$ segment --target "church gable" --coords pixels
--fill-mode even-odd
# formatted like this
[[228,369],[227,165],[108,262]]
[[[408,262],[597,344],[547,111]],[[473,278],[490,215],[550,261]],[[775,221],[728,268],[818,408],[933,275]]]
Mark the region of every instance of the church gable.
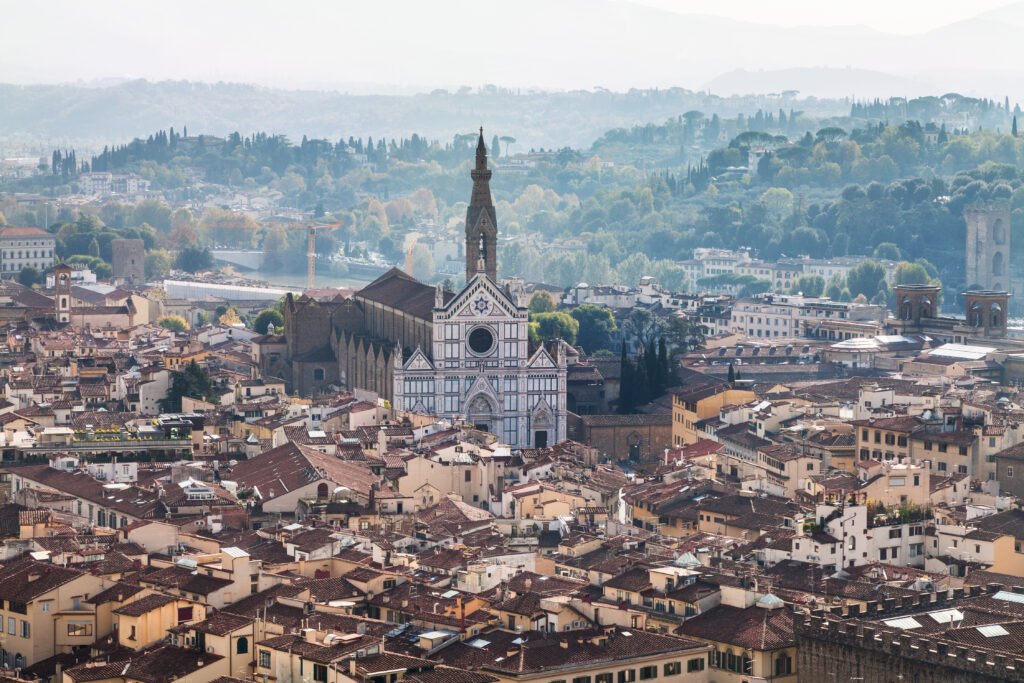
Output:
[[420,348],[417,348],[409,359],[404,365],[404,369],[412,371],[430,371],[434,370],[434,365]]
[[528,368],[533,369],[556,369],[558,366],[544,347],[540,347],[535,353],[528,363]]
[[520,315],[517,304],[499,287],[485,277],[476,276],[472,279],[469,284],[446,305],[445,314],[451,318],[506,318]]

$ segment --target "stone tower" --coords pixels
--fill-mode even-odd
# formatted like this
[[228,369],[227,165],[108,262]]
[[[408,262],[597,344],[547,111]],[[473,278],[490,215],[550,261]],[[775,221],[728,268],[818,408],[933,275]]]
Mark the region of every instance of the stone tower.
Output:
[[967,228],[966,237],[966,284],[968,288],[995,291],[1009,290],[1011,277],[1010,250],[1010,208],[1007,202],[998,203],[977,203],[964,208],[964,216]]
[[471,173],[473,184],[471,199],[467,212],[465,231],[466,235],[466,283],[478,272],[479,260],[483,260],[483,270],[491,280],[497,282],[496,269],[496,245],[497,233],[496,214],[488,184],[493,172],[487,168],[487,152],[481,127],[477,146],[475,167]]
[[1007,314],[1009,306],[1010,293],[1003,291],[986,291],[970,290],[964,292],[966,321],[968,326],[975,329],[976,335],[988,338],[998,338],[1005,337],[1007,333]]
[[936,318],[938,314],[938,308],[937,304],[940,291],[940,287],[934,285],[912,284],[895,286],[895,295],[897,310],[897,318],[915,326],[920,325],[922,319]]
[[122,279],[138,285],[145,281],[145,247],[142,239],[126,239],[120,238],[112,240],[111,244],[112,250],[112,269],[114,278]]
[[72,269],[65,263],[60,263],[54,268],[55,284],[55,293],[54,300],[56,321],[60,323],[69,323],[71,312],[71,277]]

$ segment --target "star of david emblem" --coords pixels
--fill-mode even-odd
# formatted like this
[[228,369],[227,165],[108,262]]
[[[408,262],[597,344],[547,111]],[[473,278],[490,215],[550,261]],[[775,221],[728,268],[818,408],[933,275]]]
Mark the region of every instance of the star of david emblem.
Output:
[[483,296],[481,296],[473,301],[472,306],[475,312],[480,315],[486,315],[491,310],[491,303],[489,299]]

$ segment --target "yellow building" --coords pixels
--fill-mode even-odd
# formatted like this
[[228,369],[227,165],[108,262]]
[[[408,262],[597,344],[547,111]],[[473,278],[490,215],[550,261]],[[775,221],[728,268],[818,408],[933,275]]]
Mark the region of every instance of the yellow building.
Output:
[[886,462],[898,462],[905,459],[909,460],[911,453],[910,437],[912,433],[921,428],[924,423],[916,416],[896,416],[853,421],[849,423],[854,427],[857,438],[857,458],[862,461],[870,459]]
[[137,598],[113,611],[119,646],[134,650],[141,650],[165,638],[170,630],[184,624],[205,619],[206,612],[204,605],[158,593],[140,594]]
[[73,647],[90,646],[100,634],[95,633],[94,607],[86,600],[101,591],[110,584],[100,577],[73,569],[28,559],[12,561],[0,570],[0,622],[4,629],[0,651],[0,661],[12,668],[28,666],[59,653],[69,653]]
[[707,377],[707,383],[696,385],[688,385],[672,390],[673,397],[672,442],[676,447],[696,443],[702,436],[697,422],[716,416],[724,406],[741,405],[757,399],[756,394],[749,390],[732,388],[729,384]]

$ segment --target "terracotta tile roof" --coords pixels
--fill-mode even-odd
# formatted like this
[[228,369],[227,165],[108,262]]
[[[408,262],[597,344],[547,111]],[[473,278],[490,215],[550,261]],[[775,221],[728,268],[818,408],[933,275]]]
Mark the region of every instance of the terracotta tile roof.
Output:
[[203,621],[192,624],[188,624],[187,627],[201,632],[219,636],[224,636],[234,631],[247,626],[255,621],[254,617],[250,617],[234,614],[224,611],[218,611]]
[[320,663],[327,664],[342,658],[348,654],[371,645],[378,645],[381,639],[366,635],[343,642],[335,642],[330,645],[308,642],[301,635],[287,634],[269,638],[259,642],[258,646],[285,651],[300,655],[305,659]]
[[441,650],[431,658],[452,666],[496,672],[499,676],[513,676],[552,670],[571,671],[577,668],[591,669],[596,665],[674,653],[682,654],[687,651],[703,651],[707,646],[689,639],[637,630],[616,628],[608,633],[597,631],[576,631],[565,633],[542,633],[526,632],[519,634],[495,630],[479,633],[479,639],[489,642],[485,647],[475,647],[463,642],[456,643]]
[[0,599],[4,600],[27,603],[58,587],[85,575],[85,572],[27,559],[20,559],[0,569]]
[[[421,283],[398,268],[392,268],[353,295],[356,300],[363,299],[379,303],[397,309],[422,320],[431,321],[435,300],[435,287]],[[445,292],[443,301],[447,304],[455,295],[451,293]]]
[[115,614],[130,616],[141,616],[147,613],[170,603],[175,602],[175,598],[166,595],[154,593],[135,600],[121,607],[114,610]]
[[358,600],[364,597],[363,592],[343,577],[320,579],[305,579],[296,581],[295,585],[310,591],[310,599],[314,602],[326,603],[335,600]]
[[314,482],[325,481],[345,486],[365,499],[369,497],[371,486],[380,479],[364,465],[325,454],[312,448],[289,442],[263,453],[257,457],[234,466],[226,477],[237,481],[241,488],[256,488],[266,502]]
[[175,588],[181,591],[206,596],[233,584],[230,580],[203,574],[198,574],[187,568],[174,566],[157,570],[142,577],[140,581],[145,584],[150,584],[167,588]]
[[120,602],[135,595],[144,589],[140,586],[123,582],[117,582],[112,586],[89,598],[84,602],[99,605],[111,602]]
[[165,683],[194,674],[203,668],[214,664],[224,658],[216,654],[167,645],[160,645],[134,653],[127,658],[106,663],[98,662],[88,662],[67,670],[63,673],[73,681],[80,682],[108,680],[131,680],[143,683]]
[[796,646],[793,625],[793,612],[788,608],[767,609],[755,605],[745,609],[724,605],[719,605],[711,610],[685,621],[680,628],[681,634],[706,640],[729,644],[744,648],[762,651]]

